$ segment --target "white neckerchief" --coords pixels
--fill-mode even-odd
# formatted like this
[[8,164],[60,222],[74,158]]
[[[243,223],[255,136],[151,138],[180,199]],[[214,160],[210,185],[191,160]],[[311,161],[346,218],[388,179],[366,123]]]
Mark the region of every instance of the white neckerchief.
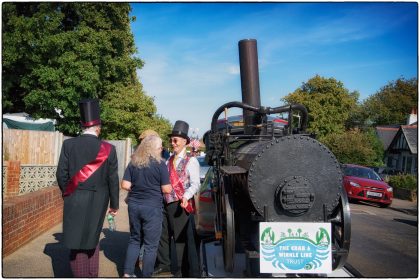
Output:
[[96,132],[88,130],[85,131],[84,132],[83,130],[82,135],[88,134],[92,135],[97,136]]
[[186,148],[184,147],[182,151],[178,154],[176,154],[174,155],[175,167],[179,164],[180,160],[185,158],[186,152]]

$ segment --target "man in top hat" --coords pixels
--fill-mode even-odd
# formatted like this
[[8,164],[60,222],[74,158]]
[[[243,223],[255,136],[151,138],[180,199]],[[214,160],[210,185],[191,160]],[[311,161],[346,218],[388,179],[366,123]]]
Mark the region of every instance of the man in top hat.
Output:
[[161,238],[158,251],[158,265],[153,276],[163,276],[171,271],[170,250],[170,241],[172,237],[175,241],[178,265],[175,265],[178,271],[173,271],[176,276],[191,277],[200,277],[197,248],[196,245],[196,234],[193,214],[195,213],[194,198],[194,194],[198,192],[200,187],[199,168],[199,164],[197,159],[187,155],[186,148],[190,141],[188,136],[189,124],[178,119],[175,124],[172,131],[169,135],[174,154],[169,159],[167,163],[170,176],[170,180],[173,190],[171,194],[164,194],[165,202],[164,213],[168,219],[164,219]]
[[70,249],[70,264],[74,277],[97,277],[99,268],[99,238],[107,211],[112,215],[116,215],[119,207],[119,185],[117,156],[114,146],[98,139],[101,129],[99,102],[97,99],[84,99],[79,104],[81,119],[82,133],[79,137],[68,139],[63,142],[56,174],[58,184],[62,192],[64,201],[63,224],[64,245]]

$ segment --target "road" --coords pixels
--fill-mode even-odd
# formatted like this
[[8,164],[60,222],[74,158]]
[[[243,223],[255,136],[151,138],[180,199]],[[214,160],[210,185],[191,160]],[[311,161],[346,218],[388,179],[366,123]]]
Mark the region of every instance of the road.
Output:
[[393,210],[389,208],[380,208],[376,206],[362,203],[350,203],[351,219],[351,240],[350,251],[347,262],[354,268],[364,277],[379,277],[383,278],[392,277],[404,278],[409,277],[418,278],[418,231],[417,216],[411,215]]
[[[350,203],[352,230],[350,253],[347,262],[364,277],[399,278],[418,278],[418,256],[417,215],[408,215],[388,208],[380,208],[367,205]],[[2,259],[2,277],[35,277],[39,278],[60,277],[71,277],[71,273],[67,258],[68,250],[62,243],[62,225],[58,224],[40,236],[12,254]],[[120,212],[117,217],[117,231],[112,233],[105,228],[100,241],[100,266],[99,277],[121,277],[129,234],[128,223],[127,207],[123,200],[126,194],[122,192],[120,196]],[[214,256],[209,256],[209,260],[223,262],[220,252]],[[214,277],[225,277],[217,274],[213,272]],[[330,277],[345,277],[334,275]]]

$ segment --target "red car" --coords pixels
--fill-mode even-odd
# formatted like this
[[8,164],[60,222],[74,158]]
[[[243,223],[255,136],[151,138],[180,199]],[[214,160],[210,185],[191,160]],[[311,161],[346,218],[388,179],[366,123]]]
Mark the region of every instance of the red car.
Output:
[[393,188],[386,183],[376,172],[369,168],[362,166],[351,164],[344,164],[343,169],[344,175],[343,182],[345,189],[348,195],[349,200],[359,200],[373,202],[378,203],[382,207],[386,207],[391,205],[393,196]]

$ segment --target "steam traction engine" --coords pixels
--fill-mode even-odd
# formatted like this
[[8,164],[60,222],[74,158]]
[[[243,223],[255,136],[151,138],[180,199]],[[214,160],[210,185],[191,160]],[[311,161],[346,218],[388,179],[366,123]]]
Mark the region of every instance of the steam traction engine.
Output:
[[[350,243],[350,214],[346,195],[342,188],[342,175],[339,164],[333,154],[322,144],[305,132],[308,116],[306,108],[298,104],[273,108],[260,106],[257,48],[256,40],[248,39],[239,41],[239,49],[242,95],[242,102],[230,102],[222,105],[215,112],[212,118],[211,129],[205,135],[208,163],[214,166],[215,178],[214,196],[217,212],[215,225],[216,233],[223,246],[224,267],[227,272],[233,272],[235,253],[241,252],[246,254],[248,276],[257,276],[260,272],[255,264],[259,264],[259,222],[326,222],[331,224],[332,268],[334,270],[342,267],[347,259]],[[223,112],[233,107],[243,109],[243,127],[239,129],[230,129],[227,119],[221,129],[218,119]],[[279,127],[267,117],[277,113],[289,114],[287,125]],[[300,120],[294,127],[292,118],[298,112]]]

